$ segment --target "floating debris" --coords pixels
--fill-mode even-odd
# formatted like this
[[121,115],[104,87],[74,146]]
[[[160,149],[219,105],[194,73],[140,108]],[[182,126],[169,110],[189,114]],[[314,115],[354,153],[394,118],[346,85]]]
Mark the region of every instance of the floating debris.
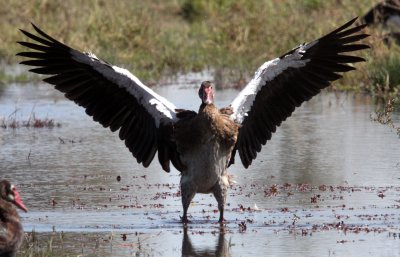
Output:
[[66,139],[59,137],[58,137],[60,144],[64,144],[67,143],[67,142],[72,144],[77,143],[82,143],[83,141],[83,139],[76,140],[70,139]]
[[278,193],[278,186],[275,184],[271,186],[268,190],[264,191],[265,195],[266,196],[270,197],[271,196],[276,196]]
[[245,222],[243,221],[238,224],[239,228],[239,232],[242,233],[243,233],[247,230],[247,226]]
[[253,209],[256,211],[260,211],[260,210],[256,204],[255,203]]
[[321,195],[317,194],[319,195],[315,195],[311,197],[311,203],[317,203],[317,199],[321,197]]
[[121,234],[121,239],[124,241],[128,240],[127,239],[127,235],[125,234]]

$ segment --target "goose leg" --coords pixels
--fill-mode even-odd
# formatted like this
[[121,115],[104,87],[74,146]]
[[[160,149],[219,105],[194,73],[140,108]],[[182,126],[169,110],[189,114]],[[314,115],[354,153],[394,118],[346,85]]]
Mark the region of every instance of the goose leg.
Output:
[[220,182],[216,183],[214,187],[213,188],[213,194],[217,201],[218,205],[218,209],[220,214],[219,221],[217,222],[222,223],[225,221],[224,216],[224,208],[226,200],[227,194],[227,188],[221,180]]
[[187,222],[188,224],[187,211],[188,209],[190,204],[196,193],[194,187],[189,184],[181,184],[182,203],[183,209],[183,216],[181,217],[182,223],[186,224]]

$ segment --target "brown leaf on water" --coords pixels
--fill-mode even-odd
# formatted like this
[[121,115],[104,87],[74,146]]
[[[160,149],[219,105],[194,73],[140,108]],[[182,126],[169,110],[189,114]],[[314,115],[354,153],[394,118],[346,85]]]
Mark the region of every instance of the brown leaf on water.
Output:
[[270,197],[272,196],[276,196],[278,193],[278,187],[275,183],[274,185],[272,185],[269,189],[264,191],[265,195],[266,196]]
[[311,197],[311,203],[317,203],[317,195],[316,197],[315,195]]
[[57,204],[59,203],[53,198],[52,198],[50,202],[53,207]]
[[238,224],[239,228],[239,232],[242,233],[243,233],[247,230],[247,226],[245,222],[243,221]]

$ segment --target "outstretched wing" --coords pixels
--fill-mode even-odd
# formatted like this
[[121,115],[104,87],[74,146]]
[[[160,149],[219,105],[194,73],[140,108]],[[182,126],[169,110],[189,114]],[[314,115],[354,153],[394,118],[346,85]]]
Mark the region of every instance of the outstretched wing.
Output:
[[109,127],[112,132],[119,130],[119,136],[139,163],[146,167],[151,163],[157,150],[159,150],[159,160],[164,170],[169,171],[169,160],[178,165],[178,159],[174,147],[166,138],[168,134],[168,126],[177,120],[175,106],[146,86],[137,78],[127,70],[109,64],[101,60],[91,53],[83,53],[69,47],[46,34],[36,26],[32,24],[38,36],[32,34],[26,31],[20,31],[35,42],[17,42],[30,50],[16,54],[29,59],[21,62],[21,64],[37,66],[29,71],[40,74],[51,75],[43,81],[55,85],[55,88],[64,93],[66,97],[86,109],[86,113],[105,127]]
[[336,72],[346,72],[356,69],[346,64],[365,61],[363,58],[346,54],[346,53],[368,48],[368,45],[355,43],[369,35],[359,33],[366,25],[347,28],[355,22],[355,18],[332,32],[310,43],[300,45],[282,56],[265,63],[259,68],[250,82],[230,104],[233,110],[231,117],[238,123],[242,125],[239,131],[237,143],[233,151],[231,163],[237,150],[243,164],[247,168],[256,157],[262,146],[269,140],[276,129],[291,113],[305,101],[309,100],[323,89],[330,85],[330,82],[342,77]]

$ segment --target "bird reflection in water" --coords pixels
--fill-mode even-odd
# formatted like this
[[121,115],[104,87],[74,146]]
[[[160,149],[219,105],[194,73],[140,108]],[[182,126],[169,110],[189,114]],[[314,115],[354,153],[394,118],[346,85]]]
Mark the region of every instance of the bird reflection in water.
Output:
[[197,247],[193,245],[189,235],[187,226],[184,226],[184,230],[182,244],[182,257],[230,257],[229,249],[229,245],[225,238],[225,232],[224,228],[220,228],[218,237],[216,245],[214,249],[212,249],[212,246],[203,248]]

